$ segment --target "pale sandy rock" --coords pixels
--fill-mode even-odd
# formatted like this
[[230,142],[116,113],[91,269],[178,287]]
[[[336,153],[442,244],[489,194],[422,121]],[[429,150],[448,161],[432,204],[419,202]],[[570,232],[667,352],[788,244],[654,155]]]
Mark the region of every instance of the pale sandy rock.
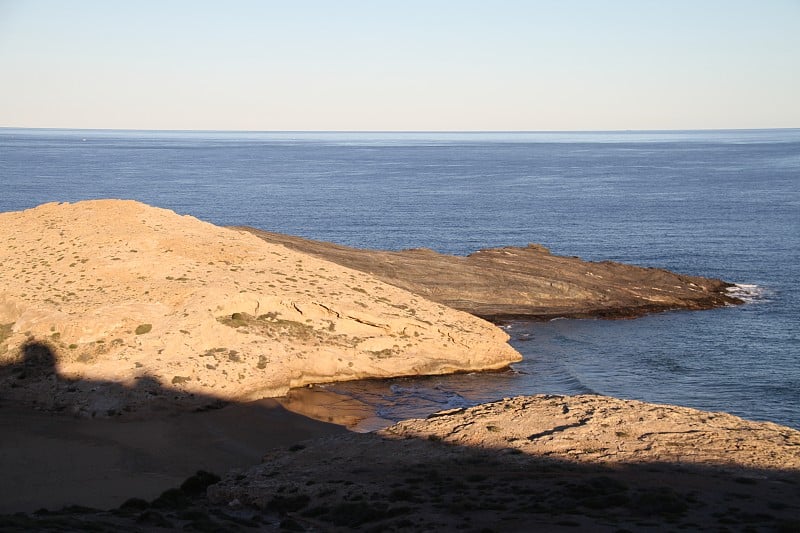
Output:
[[503,450],[514,448],[527,454],[586,462],[601,463],[664,462],[725,465],[765,469],[791,469],[800,472],[800,431],[773,423],[748,421],[727,413],[703,411],[679,406],[654,404],[594,395],[564,396],[543,395],[510,399],[469,408],[440,412],[424,420],[406,420],[381,431],[383,435],[434,439],[464,446]]
[[363,521],[375,530],[405,530],[478,531],[484,528],[506,531],[624,531],[795,530],[800,503],[800,431],[770,423],[747,421],[732,415],[597,396],[530,396],[438,413],[425,420],[407,420],[376,433],[333,436],[270,451],[259,465],[231,472],[207,490],[210,501],[218,505],[250,505],[267,510],[289,510],[290,517],[314,530],[347,531]]
[[[488,323],[381,282],[371,276],[264,241],[244,232],[231,230],[132,201],[102,200],[63,204],[46,204],[26,211],[0,214],[0,363],[13,371],[38,366],[24,360],[26,351],[43,359],[42,346],[51,349],[58,378],[38,392],[50,396],[64,379],[96,384],[89,388],[106,389],[105,396],[126,396],[128,407],[158,395],[159,387],[175,388],[178,394],[237,400],[284,394],[289,388],[311,383],[349,379],[501,368],[521,358],[507,343],[507,334]],[[33,389],[33,382],[22,379],[10,395],[22,396]],[[123,407],[107,397],[103,406],[111,410]],[[70,401],[78,401],[76,387]]]

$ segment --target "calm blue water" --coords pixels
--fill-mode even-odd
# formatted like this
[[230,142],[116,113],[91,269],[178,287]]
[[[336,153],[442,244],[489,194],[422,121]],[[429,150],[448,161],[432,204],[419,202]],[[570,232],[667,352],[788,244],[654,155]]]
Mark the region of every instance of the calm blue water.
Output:
[[47,202],[111,197],[136,199],[220,224],[241,224],[356,246],[393,249],[424,247],[462,255],[483,247],[542,243],[556,253],[596,260],[618,260],[757,286],[758,296],[747,306],[710,311],[666,313],[628,321],[561,320],[545,323],[513,323],[509,329],[514,344],[526,357],[512,372],[343,384],[330,387],[374,404],[389,419],[423,415],[446,406],[463,405],[525,393],[597,393],[732,412],[751,419],[772,420],[800,429],[800,130],[574,133],[255,133],[86,131],[0,129],[0,211],[19,210]]

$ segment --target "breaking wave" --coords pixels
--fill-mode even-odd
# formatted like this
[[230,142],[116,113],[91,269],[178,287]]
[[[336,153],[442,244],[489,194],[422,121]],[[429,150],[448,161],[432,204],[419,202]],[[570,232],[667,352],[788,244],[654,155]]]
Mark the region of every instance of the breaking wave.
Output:
[[734,284],[733,286],[728,288],[727,291],[728,295],[742,300],[747,303],[751,303],[766,299],[767,291],[765,288],[755,284]]

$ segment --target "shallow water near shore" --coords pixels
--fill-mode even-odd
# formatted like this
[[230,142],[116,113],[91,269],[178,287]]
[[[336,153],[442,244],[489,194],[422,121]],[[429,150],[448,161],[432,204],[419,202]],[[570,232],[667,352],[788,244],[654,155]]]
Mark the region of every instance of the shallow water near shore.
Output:
[[[515,322],[506,328],[511,337],[511,344],[524,355],[524,360],[508,371],[328,384],[321,386],[326,390],[354,398],[374,407],[380,420],[368,419],[354,427],[358,430],[374,430],[387,421],[424,417],[437,410],[468,406],[523,394],[597,394],[693,407],[713,411],[726,411],[749,419],[774,421],[797,428],[797,407],[800,403],[800,384],[791,371],[781,376],[779,368],[796,368],[796,353],[786,349],[758,362],[747,355],[752,344],[776,342],[769,331],[756,331],[735,338],[719,338],[713,329],[720,320],[741,324],[750,320],[747,316],[751,310],[723,309],[702,312],[671,312],[630,320],[556,320],[548,322]],[[776,334],[790,337],[790,331]]]
[[370,404],[383,420],[395,420],[520,394],[549,393],[561,394],[594,393],[729,412],[745,417],[800,427],[800,287],[800,130],[596,133],[301,133],[73,131],[0,129],[0,175],[5,186],[0,211],[20,210],[46,202],[108,197],[132,198],[222,225],[245,225],[361,247],[393,249],[424,247],[462,255],[485,247],[542,243],[555,253],[593,260],[615,260],[740,283],[750,302],[743,306],[699,312],[672,312],[623,321],[577,320],[507,324],[512,343],[526,358],[507,372],[334,384],[326,388]]

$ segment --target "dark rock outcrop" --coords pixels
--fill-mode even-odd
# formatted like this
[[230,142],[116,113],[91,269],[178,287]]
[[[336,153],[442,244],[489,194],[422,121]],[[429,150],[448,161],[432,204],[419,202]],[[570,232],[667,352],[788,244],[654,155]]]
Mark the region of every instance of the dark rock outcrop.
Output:
[[366,250],[263,231],[247,227],[236,227],[268,241],[357,270],[369,273],[383,281],[421,295],[429,299],[495,322],[514,319],[548,319],[558,317],[583,318],[630,318],[649,313],[678,309],[700,310],[742,303],[727,292],[733,285],[720,280],[678,274],[661,269],[641,267],[613,262],[587,262],[578,258],[552,255],[546,248],[533,244],[526,247],[507,247],[482,250],[465,257],[446,255],[427,249],[396,251]]

